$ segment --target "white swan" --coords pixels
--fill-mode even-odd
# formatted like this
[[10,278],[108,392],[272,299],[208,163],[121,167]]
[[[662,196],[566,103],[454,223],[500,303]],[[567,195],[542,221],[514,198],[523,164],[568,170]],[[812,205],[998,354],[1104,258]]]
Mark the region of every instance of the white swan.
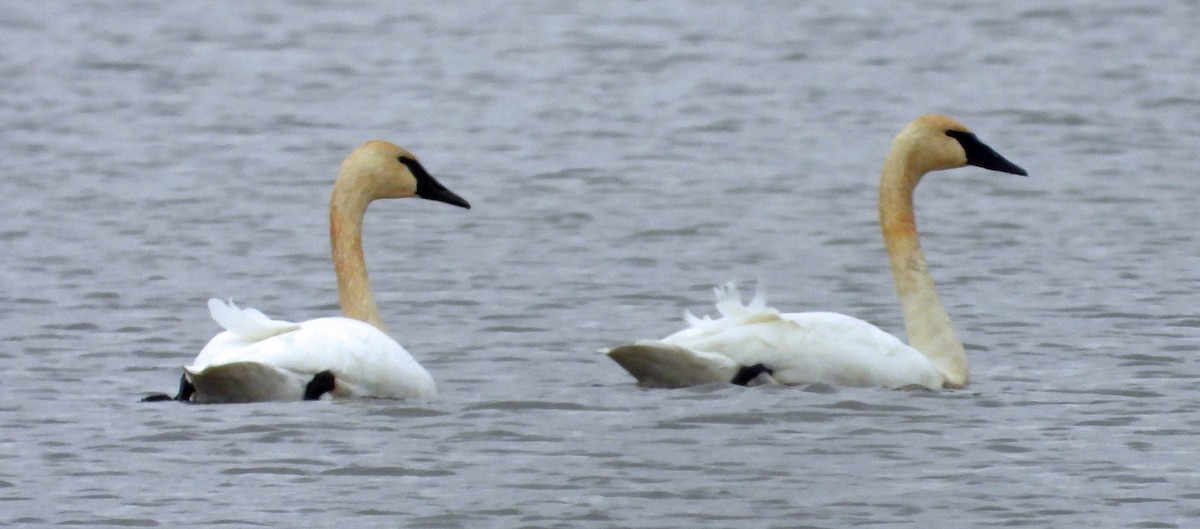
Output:
[[733,284],[716,290],[719,319],[699,319],[687,313],[688,327],[661,340],[649,340],[610,349],[607,354],[646,387],[679,387],[716,382],[749,383],[753,381],[791,384],[818,383],[852,386],[958,388],[968,384],[967,357],[937,294],[920,247],[913,208],[913,191],[925,173],[970,165],[1025,176],[1026,172],[978,140],[964,125],[946,116],[924,115],[911,122],[895,138],[883,166],[879,190],[879,212],[884,241],[904,315],[909,344],[863,320],[841,314],[822,312],[782,314],[766,305],[760,291],[749,305],[743,305]]
[[[435,382],[401,345],[387,335],[368,282],[362,247],[362,223],[367,206],[373,199],[419,197],[470,208],[466,201],[437,182],[407,150],[390,143],[374,139],[355,149],[343,162],[333,188],[330,209],[330,229],[333,260],[338,283],[339,298],[344,317],[326,317],[295,323],[269,319],[259,311],[210,298],[208,304],[212,318],[226,330],[213,337],[190,365],[185,367],[176,400],[196,402],[241,402],[316,399],[329,392],[333,397],[426,398],[436,395]],[[169,400],[168,395],[153,395],[143,400]]]

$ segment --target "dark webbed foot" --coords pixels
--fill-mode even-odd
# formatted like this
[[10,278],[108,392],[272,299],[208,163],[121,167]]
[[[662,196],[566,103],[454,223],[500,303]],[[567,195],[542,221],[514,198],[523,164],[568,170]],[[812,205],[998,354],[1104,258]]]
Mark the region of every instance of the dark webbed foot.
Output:
[[311,381],[307,384],[303,398],[305,400],[318,400],[324,394],[334,389],[336,380],[334,375],[331,371],[327,370],[318,373],[314,375]]
[[773,370],[766,367],[760,363],[752,366],[742,366],[731,381],[732,384],[746,386],[757,377],[763,373],[773,376]]
[[186,374],[181,375],[179,390],[175,400],[183,402],[189,402],[195,390],[194,386],[187,378]]
[[153,394],[143,398],[140,402],[156,402],[177,400],[176,401],[188,402],[195,390],[194,386],[187,379],[186,374],[181,376],[179,390],[175,398],[163,393]]
[[140,402],[152,402],[171,401],[175,399],[168,394],[162,393],[158,393],[147,396],[140,400]]

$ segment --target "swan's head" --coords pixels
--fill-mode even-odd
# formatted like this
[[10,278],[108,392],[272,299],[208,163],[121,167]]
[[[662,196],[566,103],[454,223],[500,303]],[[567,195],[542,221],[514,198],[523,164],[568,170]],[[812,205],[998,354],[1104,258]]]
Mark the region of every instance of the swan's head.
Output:
[[380,140],[371,140],[351,152],[343,162],[338,177],[339,185],[348,185],[365,194],[369,200],[388,198],[399,198],[416,197],[443,202],[470,209],[469,203],[444,186],[428,173],[412,153],[394,144]]
[[910,154],[909,162],[922,172],[956,168],[972,165],[991,170],[1024,176],[1028,174],[1025,170],[1006,159],[990,147],[983,143],[962,123],[943,115],[929,114],[915,119],[896,137],[894,145],[898,147],[906,143]]

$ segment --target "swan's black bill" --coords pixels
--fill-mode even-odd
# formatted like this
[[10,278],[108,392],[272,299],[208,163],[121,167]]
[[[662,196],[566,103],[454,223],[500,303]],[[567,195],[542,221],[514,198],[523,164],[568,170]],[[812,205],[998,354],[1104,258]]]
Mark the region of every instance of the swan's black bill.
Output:
[[1025,176],[1029,175],[1024,169],[1009,161],[978,139],[973,133],[954,130],[948,130],[946,135],[956,139],[963,148],[966,154],[968,164],[991,170]]
[[407,167],[416,179],[417,183],[416,196],[465,208],[470,210],[470,205],[467,201],[445,187],[426,171],[422,165],[413,158],[402,157],[398,160]]

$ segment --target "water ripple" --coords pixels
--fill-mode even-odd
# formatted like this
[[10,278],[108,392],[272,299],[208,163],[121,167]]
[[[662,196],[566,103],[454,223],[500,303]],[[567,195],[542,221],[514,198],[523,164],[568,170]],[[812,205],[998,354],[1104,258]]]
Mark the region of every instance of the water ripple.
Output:
[[[0,110],[5,123],[0,311],[6,377],[0,387],[0,525],[311,527],[838,527],[852,525],[1071,526],[1182,527],[1196,515],[1195,441],[1200,349],[1194,218],[1198,56],[1190,3],[969,5],[949,1],[887,7],[820,1],[791,4],[681,1],[652,3],[438,4],[281,3],[12,4],[0,19]],[[879,238],[874,188],[887,144],[904,121],[928,111],[953,113],[1034,176],[1013,180],[973,169],[929,175],[916,196],[925,249],[942,298],[971,355],[972,386],[964,391],[877,390],[826,386],[645,390],[596,350],[675,331],[683,311],[711,313],[711,286],[735,278],[763,278],[781,309],[851,312],[901,336],[904,326]],[[377,204],[368,215],[364,242],[375,291],[390,328],[438,380],[440,396],[427,402],[364,401],[203,406],[135,402],[149,391],[174,391],[180,370],[216,331],[202,300],[228,296],[280,318],[301,319],[339,313],[327,246],[328,187],[347,148],[376,136],[406,144],[446,184],[473,202],[469,213],[415,200]]]

